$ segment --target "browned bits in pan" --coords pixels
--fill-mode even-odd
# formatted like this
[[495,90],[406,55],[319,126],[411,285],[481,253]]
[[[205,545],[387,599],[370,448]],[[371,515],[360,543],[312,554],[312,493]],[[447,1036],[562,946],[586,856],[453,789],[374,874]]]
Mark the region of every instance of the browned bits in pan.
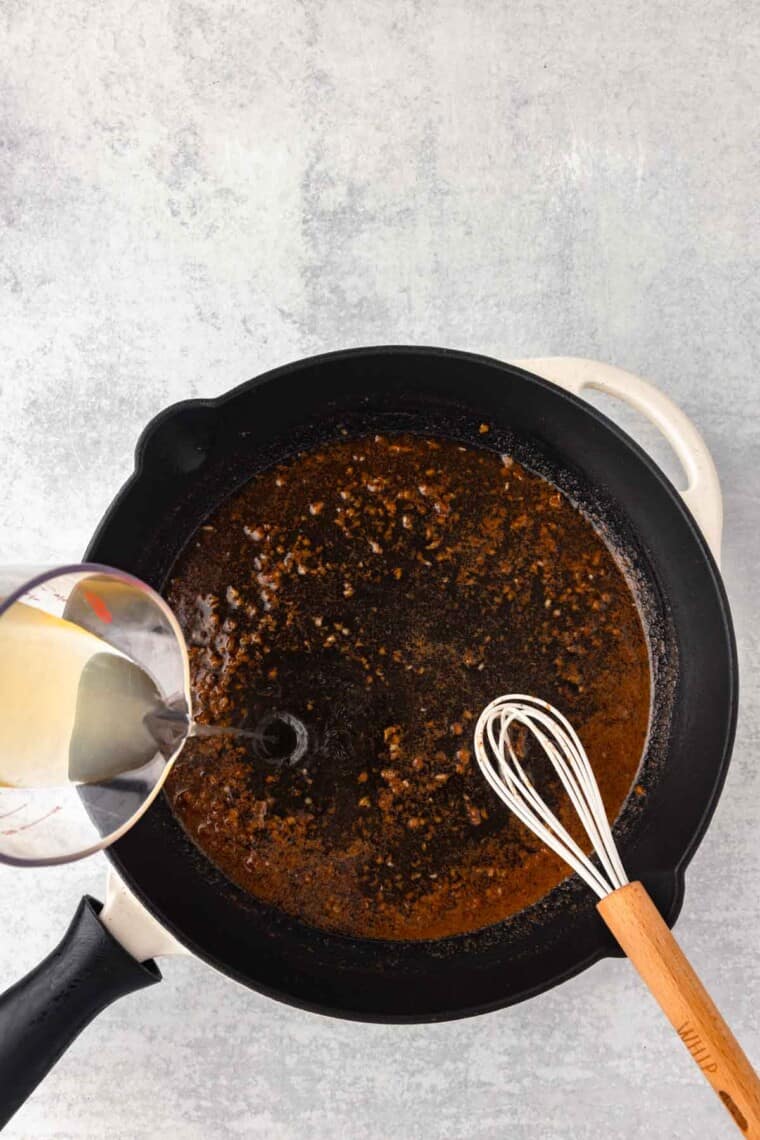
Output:
[[[257,476],[209,519],[176,567],[168,594],[188,639],[195,704],[201,721],[237,724],[263,733],[261,748],[286,748],[287,739],[268,736],[275,713],[289,713],[306,727],[309,746],[297,764],[264,762],[247,743],[221,737],[189,741],[166,783],[169,802],[191,837],[226,874],[254,895],[310,923],[362,937],[410,939],[454,935],[494,923],[536,901],[567,873],[495,800],[472,760],[472,728],[479,710],[500,692],[523,691],[543,696],[569,716],[584,739],[609,810],[615,815],[635,780],[648,725],[650,682],[646,641],[632,594],[616,561],[590,524],[556,488],[508,457],[484,449],[495,433],[482,424],[482,447],[402,435],[340,440]],[[526,742],[518,745],[529,771],[534,761]]]

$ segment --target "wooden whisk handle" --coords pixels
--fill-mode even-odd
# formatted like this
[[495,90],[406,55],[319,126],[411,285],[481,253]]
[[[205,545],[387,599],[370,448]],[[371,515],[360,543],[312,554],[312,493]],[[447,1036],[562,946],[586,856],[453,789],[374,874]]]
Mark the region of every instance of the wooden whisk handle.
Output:
[[598,903],[598,909],[606,924],[648,987],[704,1075],[715,1090],[737,1125],[746,1137],[760,1140],[760,1081],[752,1066],[641,883],[633,882],[612,892]]

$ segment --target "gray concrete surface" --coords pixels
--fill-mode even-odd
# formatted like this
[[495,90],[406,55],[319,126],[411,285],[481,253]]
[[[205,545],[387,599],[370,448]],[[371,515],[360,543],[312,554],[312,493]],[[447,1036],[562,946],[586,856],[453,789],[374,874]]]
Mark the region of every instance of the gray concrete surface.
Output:
[[[753,1057],[760,1062],[759,892],[760,562],[758,379],[758,8],[748,0],[504,4],[502,0],[303,0],[297,3],[6,0],[0,7],[0,249],[3,287],[0,529],[3,561],[56,561],[77,556],[130,467],[134,441],[148,418],[172,400],[219,392],[265,368],[316,351],[364,343],[413,342],[502,349],[512,355],[578,354],[613,361],[654,379],[693,416],[714,452],[726,492],[725,573],[738,633],[744,687],[733,767],[711,829],[692,865],[679,934]],[[164,985],[114,1006],[88,1029],[6,1131],[11,1140],[261,1137],[291,1140],[301,1137],[608,1140],[730,1136],[732,1127],[624,962],[608,962],[527,1005],[467,1022],[410,1029],[343,1024],[274,1005],[188,959],[166,963]],[[103,858],[62,869],[1,873],[0,978],[8,983],[56,942],[82,892],[102,891]]]

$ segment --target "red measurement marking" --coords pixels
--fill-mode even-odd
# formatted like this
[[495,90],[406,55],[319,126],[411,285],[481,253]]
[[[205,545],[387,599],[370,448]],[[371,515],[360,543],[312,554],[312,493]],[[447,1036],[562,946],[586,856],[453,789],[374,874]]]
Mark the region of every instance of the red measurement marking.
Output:
[[24,809],[27,805],[28,801],[21,804],[7,812],[0,814],[0,819],[3,819],[15,814],[17,812]]
[[62,810],[60,805],[51,809],[41,817],[28,823],[15,828],[7,828],[0,831],[0,835],[5,836],[11,836],[23,831],[27,830],[37,825],[47,819],[61,810]]
[[89,604],[96,616],[105,623],[111,623],[113,619],[110,610],[102,598],[98,595],[88,590],[82,591],[84,597]]

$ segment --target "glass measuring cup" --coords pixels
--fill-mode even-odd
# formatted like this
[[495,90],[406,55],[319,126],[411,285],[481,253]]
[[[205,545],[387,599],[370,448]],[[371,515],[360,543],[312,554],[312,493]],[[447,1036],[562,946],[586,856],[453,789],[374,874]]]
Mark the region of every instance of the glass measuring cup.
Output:
[[156,591],[126,573],[96,564],[77,564],[51,569],[0,567],[0,861],[18,865],[53,864],[83,857],[115,841],[152,803],[190,731],[189,666],[184,638],[173,613]]

